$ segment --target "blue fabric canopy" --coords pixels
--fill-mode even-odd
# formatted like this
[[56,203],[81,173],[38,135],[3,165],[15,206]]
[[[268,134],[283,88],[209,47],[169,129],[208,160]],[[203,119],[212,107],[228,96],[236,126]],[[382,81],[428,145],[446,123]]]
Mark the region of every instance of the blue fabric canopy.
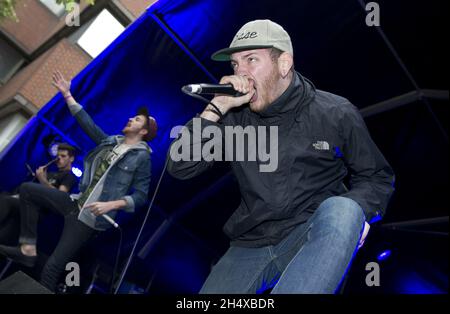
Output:
[[[123,32],[109,47],[73,79],[71,91],[75,98],[108,134],[120,134],[128,119],[136,114],[138,108],[143,105],[147,106],[150,112],[157,120],[159,128],[157,137],[151,144],[154,151],[153,158],[153,168],[156,173],[162,165],[169,142],[170,131],[173,126],[184,123],[191,117],[201,110],[202,105],[181,93],[181,86],[191,81],[211,81],[206,75],[173,41],[155,22],[150,12],[146,12]],[[94,146],[93,142],[85,135],[71,115],[61,95],[57,94],[53,99],[48,102],[26,126],[11,146],[1,155],[0,166],[3,178],[10,178],[0,182],[0,190],[10,190],[23,181],[26,173],[25,162],[35,167],[47,163],[49,157],[46,152],[45,139],[53,135],[61,141],[66,141],[81,149],[81,153],[76,163],[80,169],[83,155]]]

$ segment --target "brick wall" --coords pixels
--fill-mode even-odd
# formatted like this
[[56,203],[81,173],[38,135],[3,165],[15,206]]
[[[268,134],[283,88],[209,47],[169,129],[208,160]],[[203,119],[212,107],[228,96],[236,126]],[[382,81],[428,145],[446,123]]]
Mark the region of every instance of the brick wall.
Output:
[[82,70],[92,59],[77,46],[71,43],[67,39],[63,39],[48,51],[25,68],[15,75],[15,77],[4,86],[0,88],[0,104],[5,102],[9,98],[19,93],[35,106],[39,109],[48,102],[58,91],[51,85],[52,73],[56,70],[60,70],[66,78],[70,79]]
[[146,8],[158,0],[119,0],[122,5],[136,18],[140,16],[145,10]]
[[77,46],[70,43],[67,39],[63,39],[58,44],[53,47],[51,52],[46,57],[42,64],[24,85],[21,90],[21,94],[25,97],[37,107],[40,108],[48,102],[57,92],[56,88],[51,85],[52,77],[53,72],[58,69],[66,78],[70,79],[83,69],[90,62],[91,58],[86,54]]
[[[65,17],[58,18],[45,6],[37,0],[20,0],[15,7],[19,22],[7,19],[5,19],[0,25],[0,32],[2,32],[12,40],[28,54],[32,53],[57,32],[65,26]],[[82,1],[81,11],[85,10],[86,6]]]
[[[0,87],[0,107],[17,94],[22,95],[38,109],[47,103],[57,92],[51,84],[52,72],[58,69],[68,78],[72,78],[84,68],[92,59],[76,45],[70,43],[67,39],[63,39],[16,74],[4,86]],[[46,7],[37,0],[22,0],[17,2],[16,11],[20,22],[8,20],[3,21],[0,25],[0,31],[7,35],[11,39],[29,55],[37,49],[46,41],[65,26],[65,17],[58,18]],[[116,0],[136,18],[140,16],[148,6],[157,0]],[[87,8],[86,3],[82,1],[81,11]]]

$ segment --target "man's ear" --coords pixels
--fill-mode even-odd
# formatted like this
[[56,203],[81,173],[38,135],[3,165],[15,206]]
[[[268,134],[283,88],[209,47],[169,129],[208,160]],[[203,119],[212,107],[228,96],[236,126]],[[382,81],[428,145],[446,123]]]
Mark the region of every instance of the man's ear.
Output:
[[70,156],[70,162],[73,163],[75,159],[75,156]]
[[292,55],[286,52],[284,52],[279,56],[278,61],[278,66],[280,75],[284,78],[288,75],[293,65],[293,59]]
[[143,137],[144,136],[149,133],[147,129],[146,128],[142,128],[139,132],[139,135],[140,133]]

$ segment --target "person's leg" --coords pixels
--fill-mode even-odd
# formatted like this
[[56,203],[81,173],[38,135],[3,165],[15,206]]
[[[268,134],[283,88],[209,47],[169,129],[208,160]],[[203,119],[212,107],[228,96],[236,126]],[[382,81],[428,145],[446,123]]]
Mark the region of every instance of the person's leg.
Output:
[[39,217],[39,212],[43,209],[47,209],[59,214],[64,215],[71,211],[76,207],[76,203],[71,200],[68,193],[63,192],[56,189],[49,188],[37,183],[23,183],[20,188],[20,206],[21,226],[21,230],[19,239],[19,243],[31,246],[35,246],[37,239],[37,229]]
[[13,197],[9,195],[0,195],[0,243],[6,245],[13,245],[17,244],[19,234],[20,226],[20,203],[18,198]]
[[23,183],[20,189],[20,216],[21,227],[19,239],[19,246],[10,246],[0,245],[0,254],[9,258],[28,267],[33,267],[36,261],[37,255],[36,245],[37,237],[37,228],[39,216],[39,211],[45,208],[60,214],[64,214],[73,210],[78,210],[77,204],[70,199],[69,195],[56,189],[48,188],[36,183]]
[[252,248],[245,248],[232,246],[212,269],[212,270],[199,293],[202,294],[241,294],[256,293],[264,282],[270,282],[276,272],[271,261],[273,260],[272,251],[272,247]]
[[[307,224],[308,231],[305,243],[300,247],[291,259],[288,253],[277,260],[281,268],[285,268],[277,284],[271,293],[334,293],[345,273],[355,253],[364,225],[365,217],[362,209],[355,201],[344,197],[330,197],[321,203]],[[281,248],[277,247],[274,252],[278,253]]]
[[274,287],[283,271],[288,263],[305,241],[308,230],[308,224],[304,223],[299,225],[284,239],[275,247],[272,245],[260,248],[253,248],[231,247],[213,268],[212,271],[201,289],[200,293],[262,293]]
[[59,279],[61,275],[65,270],[66,265],[77,253],[80,248],[94,235],[96,231],[78,220],[78,212],[76,210],[65,216],[64,228],[60,239],[57,246],[52,254],[47,261],[43,269],[41,276],[41,283],[51,291],[55,291]]

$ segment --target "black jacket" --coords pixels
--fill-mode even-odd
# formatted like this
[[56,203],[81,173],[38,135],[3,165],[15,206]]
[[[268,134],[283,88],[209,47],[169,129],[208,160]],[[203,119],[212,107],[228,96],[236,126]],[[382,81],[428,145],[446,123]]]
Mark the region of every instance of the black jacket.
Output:
[[[379,219],[384,215],[389,199],[393,192],[394,174],[391,168],[373,141],[357,108],[344,98],[324,91],[316,90],[311,82],[297,74],[288,88],[280,97],[261,113],[252,112],[247,106],[237,108],[227,113],[219,124],[202,118],[202,129],[210,125],[217,125],[224,131],[224,126],[278,126],[278,169],[273,172],[259,172],[259,161],[231,161],[232,170],[238,181],[241,193],[241,204],[225,224],[224,231],[232,241],[232,245],[251,247],[257,247],[276,244],[282,239],[296,226],[309,218],[321,202],[332,196],[340,196],[347,197],[357,202],[363,209],[367,222],[372,222]],[[181,179],[191,178],[211,167],[214,162],[198,161],[173,161],[169,156],[168,171],[175,177]],[[344,184],[344,179],[350,172],[350,185],[348,189]],[[193,124],[192,119],[186,126],[192,134]],[[202,146],[211,139],[202,137]]]

